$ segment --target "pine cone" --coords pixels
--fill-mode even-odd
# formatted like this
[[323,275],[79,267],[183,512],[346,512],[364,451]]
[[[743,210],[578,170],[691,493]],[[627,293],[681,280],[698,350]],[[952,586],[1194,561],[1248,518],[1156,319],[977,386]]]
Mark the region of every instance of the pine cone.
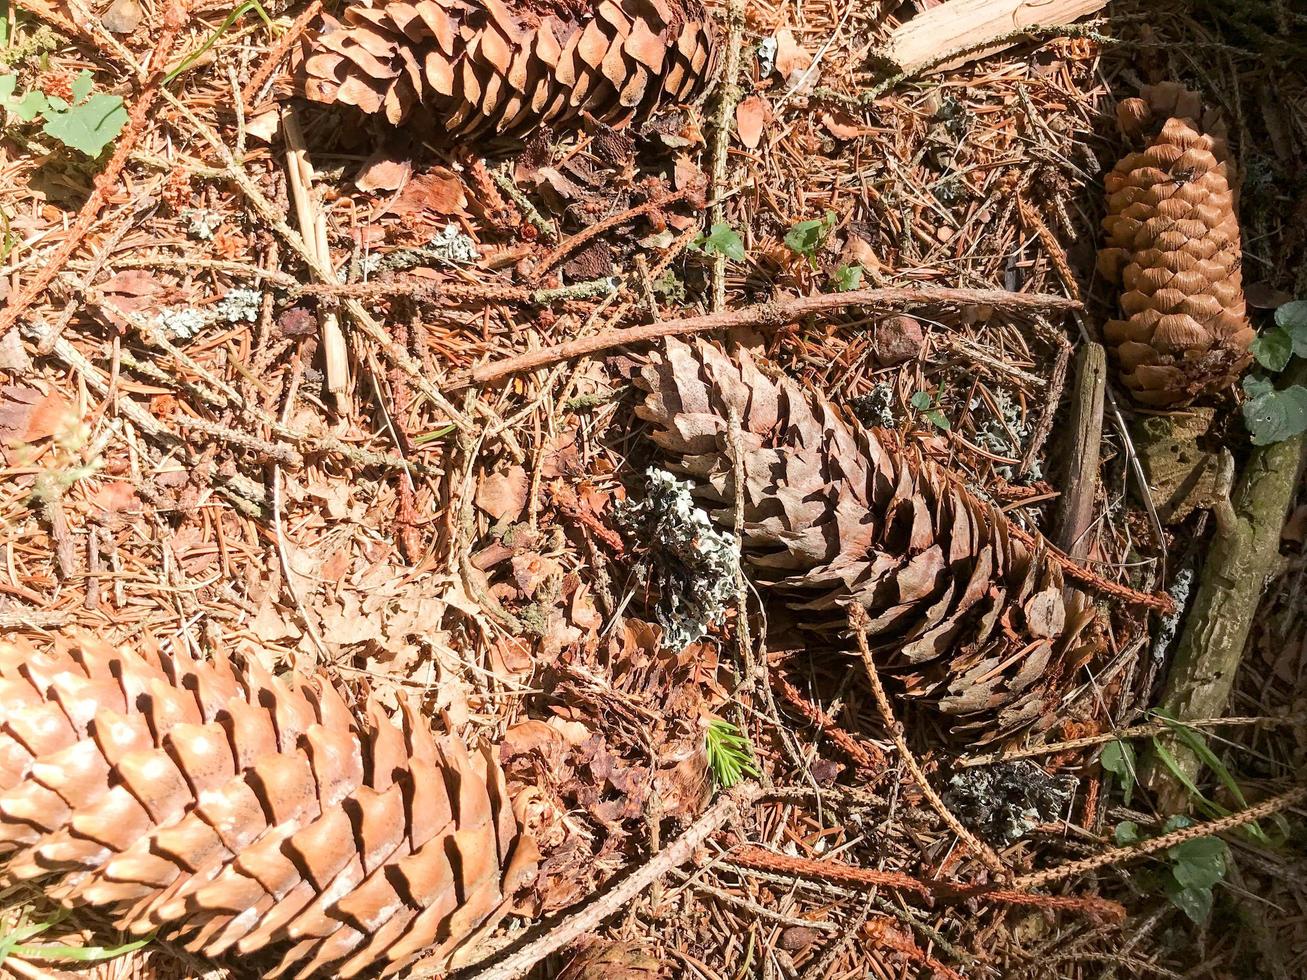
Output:
[[650,114],[660,102],[685,102],[707,85],[712,73],[715,51],[712,27],[699,0],[603,0],[595,4],[566,0],[530,0],[508,5],[501,0],[364,0],[345,8],[343,24],[324,16],[325,29],[312,43],[303,67],[306,96],[321,102],[350,104],[399,124],[417,104],[452,136],[467,137],[489,133],[519,135],[539,125],[565,124],[586,115],[615,127]]
[[1203,119],[1198,95],[1172,83],[1145,89],[1144,98],[1123,101],[1117,117],[1126,135],[1143,135],[1154,120],[1165,119],[1160,131],[1144,151],[1129,153],[1104,180],[1108,196],[1105,246],[1099,256],[1099,272],[1125,289],[1119,300],[1124,319],[1109,320],[1104,327],[1105,338],[1114,350],[1123,381],[1140,403],[1154,406],[1181,405],[1229,386],[1250,361],[1248,349],[1254,337],[1247,315],[1241,280],[1241,240],[1236,209],[1236,176],[1225,142],[1223,125],[1210,113]]
[[660,965],[657,960],[643,953],[637,944],[629,942],[602,943],[598,942],[576,954],[559,976],[557,980],[657,980],[660,974]]
[[665,355],[652,355],[640,382],[650,393],[637,413],[655,423],[654,440],[677,460],[676,468],[698,480],[699,497],[720,507],[713,517],[727,526],[733,522],[734,476],[728,441],[730,411],[739,413],[746,485],[743,490],[745,558],[759,581],[781,592],[810,629],[837,629],[846,621],[842,608],[856,602],[867,610],[879,663],[896,673],[905,694],[925,699],[955,718],[954,731],[987,740],[1042,721],[1048,699],[1074,666],[1074,640],[1087,620],[1064,604],[1060,569],[1010,536],[1006,517],[993,504],[982,502],[933,465],[912,459],[891,447],[880,432],[846,419],[830,404],[787,380],[766,378],[744,350],[737,366],[721,350],[703,343],[694,348],[672,340]]
[[489,752],[472,753],[453,735],[436,736],[407,704],[397,728],[371,697],[358,718],[324,678],[270,677],[253,659],[240,674],[224,659],[202,664],[179,652],[170,657],[119,649],[82,637],[40,654],[22,641],[0,641],[0,886],[21,880],[59,876],[46,892],[67,906],[94,905],[137,935],[161,928],[205,956],[272,952],[269,975],[393,973],[432,947],[425,962],[438,971],[460,966],[507,910],[510,895],[535,872],[535,844],[521,833],[499,767]]

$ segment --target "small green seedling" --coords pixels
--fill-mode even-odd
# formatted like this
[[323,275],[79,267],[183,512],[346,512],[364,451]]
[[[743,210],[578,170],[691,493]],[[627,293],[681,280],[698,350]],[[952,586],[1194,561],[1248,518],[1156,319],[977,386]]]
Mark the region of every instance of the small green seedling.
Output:
[[[1251,375],[1243,379],[1243,386],[1248,398],[1243,407],[1243,415],[1254,445],[1265,445],[1285,440],[1307,430],[1307,387],[1293,385],[1277,390],[1273,382],[1266,376]],[[1281,305],[1276,311],[1274,325],[1256,338],[1250,348],[1258,364],[1272,374],[1283,372],[1294,355],[1307,359],[1307,301],[1299,300]]]
[[784,243],[791,251],[808,259],[810,265],[815,266],[815,255],[824,243],[837,223],[836,213],[828,210],[823,218],[802,221],[794,225],[784,238]]
[[745,261],[746,254],[740,237],[736,231],[728,225],[723,223],[712,224],[709,234],[699,235],[693,244],[706,254],[719,255],[734,261]]
[[16,75],[0,75],[0,103],[7,113],[24,122],[43,119],[42,132],[91,158],[96,158],[119,134],[127,121],[128,115],[120,96],[93,92],[93,76],[84,69],[71,83],[72,102],[36,90],[21,94],[16,93]]
[[1113,774],[1122,789],[1123,801],[1127,807],[1131,804],[1136,778],[1136,760],[1134,748],[1127,742],[1119,739],[1107,744],[1100,755],[1099,762],[1104,770]]
[[949,431],[951,427],[948,419],[939,408],[935,397],[928,392],[919,390],[912,395],[909,401],[910,406],[915,409],[931,424],[942,431]]
[[220,25],[198,49],[187,56],[165,76],[164,84],[169,84],[196,64],[203,55],[217,43],[240,17],[253,10],[261,19],[270,33],[275,36],[277,32],[276,27],[264,8],[257,0],[246,0],[231,11]]
[[708,725],[705,736],[705,745],[709,768],[718,787],[729,788],[737,784],[747,777],[757,777],[761,774],[754,758],[751,744],[735,725],[720,719],[713,719]]
[[858,263],[850,264],[845,263],[838,266],[832,277],[832,284],[838,292],[845,292],[858,289],[862,286],[864,275],[863,267]]

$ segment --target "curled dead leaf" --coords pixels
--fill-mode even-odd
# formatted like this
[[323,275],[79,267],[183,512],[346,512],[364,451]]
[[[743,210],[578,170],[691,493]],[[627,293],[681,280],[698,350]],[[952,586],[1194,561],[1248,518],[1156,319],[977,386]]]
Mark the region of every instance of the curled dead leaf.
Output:
[[753,95],[741,101],[736,107],[736,126],[741,143],[750,150],[756,149],[760,143],[763,130],[770,118],[770,106],[764,98],[758,95]]
[[475,504],[496,521],[516,518],[526,506],[529,479],[525,470],[521,465],[514,465],[482,477],[476,492]]
[[367,193],[373,193],[383,191],[397,191],[410,176],[412,169],[412,161],[399,159],[384,151],[379,151],[364,161],[354,182],[359,189]]
[[786,27],[777,31],[775,37],[777,45],[774,70],[788,82],[793,83],[798,75],[807,69],[812,63],[812,55],[798,44],[790,28]]

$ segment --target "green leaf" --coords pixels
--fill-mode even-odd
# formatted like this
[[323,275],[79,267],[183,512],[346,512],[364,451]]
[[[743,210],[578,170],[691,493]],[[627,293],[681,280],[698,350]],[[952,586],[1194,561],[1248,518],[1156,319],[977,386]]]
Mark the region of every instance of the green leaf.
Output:
[[859,289],[863,281],[864,271],[861,264],[841,264],[836,270],[832,278],[833,283],[837,291],[847,291]]
[[1173,862],[1172,871],[1177,882],[1185,888],[1210,888],[1225,877],[1227,846],[1221,839],[1214,837],[1200,837],[1180,843],[1168,849],[1168,855]]
[[1294,352],[1294,340],[1288,331],[1281,327],[1275,326],[1254,338],[1250,348],[1258,363],[1269,370],[1275,372],[1281,371],[1286,367]]
[[1136,776],[1136,758],[1134,748],[1127,742],[1119,739],[1107,744],[1100,755],[1099,761],[1103,769],[1117,776],[1123,791],[1123,801],[1128,807],[1131,802]]
[[[1307,388],[1297,385],[1281,390],[1267,390],[1259,388],[1260,392],[1243,405],[1244,419],[1254,445],[1267,445],[1285,440],[1307,430]],[[1249,386],[1246,382],[1245,389],[1251,391]]]
[[1294,353],[1300,357],[1307,358],[1307,300],[1296,300],[1282,305],[1276,310],[1275,317],[1276,326],[1287,332],[1292,340]]
[[934,397],[928,392],[919,390],[913,394],[909,400],[909,404],[934,426],[944,431],[950,430],[951,426],[946,416],[937,408]]
[[84,69],[72,82],[70,86],[74,104],[82,103],[90,96],[94,83],[93,77],[89,71]]
[[795,224],[785,236],[784,243],[791,251],[807,257],[811,260],[836,224],[837,218],[834,211],[827,211],[823,218],[803,221]]
[[17,78],[14,74],[0,75],[0,100],[7,100],[12,96],[16,88]]
[[48,105],[45,95],[39,91],[33,91],[26,94],[19,100],[11,104],[10,109],[16,117],[25,122],[30,122],[34,120],[48,109]]
[[50,109],[61,112],[70,108],[70,104],[62,98],[58,96],[50,95],[46,97],[46,101]]
[[1167,893],[1169,900],[1196,924],[1202,924],[1209,917],[1214,901],[1213,894],[1210,888],[1197,888],[1185,887],[1173,880],[1167,883]]
[[109,143],[118,136],[129,117],[120,97],[101,93],[92,96],[85,102],[65,112],[57,112],[48,114],[42,131],[92,158],[98,156]]
[[1135,844],[1141,839],[1139,834],[1138,825],[1132,821],[1123,821],[1116,826],[1113,834],[1114,842],[1119,846],[1125,846]]
[[743,244],[738,233],[727,224],[717,223],[712,226],[709,235],[701,237],[698,243],[705,253],[721,255],[734,261],[745,261],[746,255]]

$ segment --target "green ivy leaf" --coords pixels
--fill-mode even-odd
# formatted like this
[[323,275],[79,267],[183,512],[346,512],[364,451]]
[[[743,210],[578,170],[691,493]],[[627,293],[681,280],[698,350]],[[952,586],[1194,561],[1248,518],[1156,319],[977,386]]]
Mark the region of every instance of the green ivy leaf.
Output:
[[789,249],[797,254],[803,255],[811,260],[836,224],[837,218],[834,211],[827,211],[823,218],[807,220],[795,224],[785,236],[784,243]]
[[842,292],[859,289],[863,281],[864,271],[861,264],[841,264],[836,270],[832,278],[832,282],[837,290]]
[[1292,338],[1294,351],[1299,357],[1307,358],[1307,300],[1298,300],[1280,305],[1275,312],[1275,322],[1278,327],[1286,331]]
[[1275,326],[1256,337],[1251,344],[1251,350],[1258,363],[1269,370],[1275,372],[1281,371],[1286,367],[1294,352],[1294,339],[1287,330],[1279,326]]
[[104,148],[119,135],[129,116],[119,96],[100,93],[92,96],[84,102],[65,111],[48,113],[43,131],[67,145],[93,158],[98,156]]
[[1138,825],[1132,821],[1123,821],[1115,827],[1113,835],[1114,841],[1118,846],[1125,846],[1135,844],[1141,839],[1139,834]]
[[0,75],[0,100],[8,100],[13,94],[16,89],[17,77],[12,74]]
[[1184,814],[1176,814],[1168,818],[1164,823],[1162,829],[1162,834],[1167,834],[1193,825],[1193,819]]
[[1210,888],[1186,887],[1171,879],[1167,884],[1167,893],[1169,900],[1196,924],[1202,924],[1209,917],[1214,901],[1213,893]]
[[1245,391],[1251,396],[1243,406],[1244,419],[1254,445],[1267,445],[1285,440],[1307,430],[1307,388],[1297,385],[1281,390],[1275,390],[1269,383],[1248,379],[1244,383]]
[[1173,861],[1172,872],[1180,885],[1186,888],[1200,888],[1209,889],[1225,877],[1227,846],[1219,837],[1202,837],[1182,842],[1168,849],[1168,855]]
[[1123,801],[1126,806],[1130,806],[1135,782],[1136,760],[1134,748],[1127,742],[1119,739],[1107,744],[1100,755],[1099,761],[1104,770],[1112,773],[1118,778],[1123,790]]
[[709,236],[702,236],[698,244],[705,253],[721,255],[734,261],[744,261],[746,257],[745,249],[738,233],[727,224],[720,223],[712,225]]

